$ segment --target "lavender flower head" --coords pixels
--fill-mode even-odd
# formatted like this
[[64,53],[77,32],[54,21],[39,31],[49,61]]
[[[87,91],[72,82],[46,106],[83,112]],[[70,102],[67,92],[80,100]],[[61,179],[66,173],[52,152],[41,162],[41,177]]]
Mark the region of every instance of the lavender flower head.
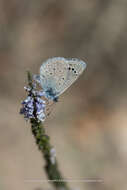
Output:
[[27,120],[32,118],[36,118],[38,121],[42,121],[42,122],[44,121],[46,117],[45,112],[46,105],[46,101],[41,98],[43,95],[44,97],[43,91],[37,91],[36,88],[36,83],[32,83],[32,87],[24,87],[25,89],[28,93],[28,94],[27,98],[23,101],[22,101],[21,105],[22,103],[22,108],[20,110],[20,114],[23,114],[25,119],[27,119]]

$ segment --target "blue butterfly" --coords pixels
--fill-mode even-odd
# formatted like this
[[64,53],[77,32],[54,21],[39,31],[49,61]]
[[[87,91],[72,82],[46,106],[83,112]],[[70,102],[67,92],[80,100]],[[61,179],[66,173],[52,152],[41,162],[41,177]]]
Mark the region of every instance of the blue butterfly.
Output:
[[33,78],[35,78],[35,80],[39,82],[43,90],[43,93],[46,98],[55,102],[57,101],[59,96],[68,88],[72,85],[82,73],[86,67],[86,63],[83,61],[79,59],[75,58],[69,58],[71,59],[60,57],[54,57],[47,60],[41,65],[40,70],[40,75],[37,75]]

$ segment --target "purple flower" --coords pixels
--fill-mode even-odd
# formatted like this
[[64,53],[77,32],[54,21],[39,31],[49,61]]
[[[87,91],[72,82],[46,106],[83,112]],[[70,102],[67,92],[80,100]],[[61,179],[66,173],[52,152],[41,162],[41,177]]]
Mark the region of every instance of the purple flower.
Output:
[[36,89],[36,85],[33,85],[33,89],[29,87],[24,87],[27,92],[28,92],[28,94],[27,98],[23,101],[22,102],[22,108],[20,110],[20,114],[23,114],[24,116],[24,118],[28,119],[33,118],[37,118],[38,120],[43,122],[44,121],[46,117],[45,112],[46,105],[46,101],[40,98],[43,96],[43,92],[41,91],[34,90]]
[[36,99],[36,113],[38,120],[43,121],[45,120],[45,112],[46,102],[40,98],[38,96]]
[[34,101],[33,97],[29,96],[22,102],[22,108],[20,110],[20,114],[23,114],[24,116],[24,118],[29,119],[29,118],[33,118],[35,116],[33,115],[34,109]]

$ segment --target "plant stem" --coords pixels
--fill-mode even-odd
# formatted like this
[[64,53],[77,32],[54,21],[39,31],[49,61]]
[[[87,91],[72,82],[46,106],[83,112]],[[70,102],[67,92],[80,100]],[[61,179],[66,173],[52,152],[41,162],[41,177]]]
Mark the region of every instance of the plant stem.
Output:
[[[36,143],[44,158],[46,163],[45,168],[45,169],[48,179],[57,190],[69,190],[69,188],[66,183],[61,174],[58,168],[58,164],[56,158],[54,164],[51,160],[51,150],[53,147],[50,143],[50,137],[47,135],[46,134],[44,127],[42,124],[42,122],[38,121],[37,117],[36,116],[36,106],[35,109],[35,118],[31,118],[30,121],[31,125],[31,129],[36,141]],[[33,90],[33,87],[32,76],[30,72],[27,73],[28,79],[28,84]],[[36,102],[36,97],[35,100]]]

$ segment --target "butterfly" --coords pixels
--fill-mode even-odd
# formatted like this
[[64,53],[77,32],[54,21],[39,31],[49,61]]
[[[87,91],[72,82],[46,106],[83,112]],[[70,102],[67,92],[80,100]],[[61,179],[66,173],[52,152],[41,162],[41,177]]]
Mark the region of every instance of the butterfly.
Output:
[[48,99],[53,101],[56,102],[58,101],[58,97],[75,82],[81,74],[82,74],[86,67],[86,63],[80,59],[74,58],[55,57],[47,59],[45,62],[44,61],[40,68],[40,75],[35,75],[34,78],[38,83],[39,81],[41,88],[42,86],[44,96]]

